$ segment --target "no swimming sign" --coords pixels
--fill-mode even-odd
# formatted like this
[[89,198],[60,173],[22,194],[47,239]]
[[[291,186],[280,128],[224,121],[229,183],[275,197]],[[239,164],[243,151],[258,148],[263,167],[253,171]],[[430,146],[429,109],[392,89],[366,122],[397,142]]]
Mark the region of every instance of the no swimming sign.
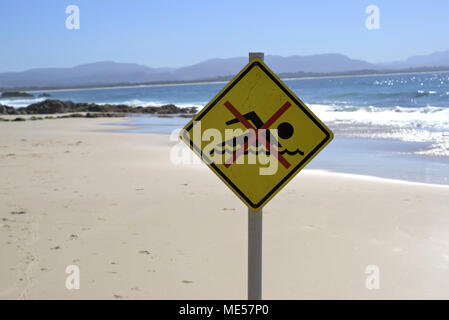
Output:
[[251,210],[258,211],[269,201],[315,156],[332,140],[333,134],[307,107],[261,60],[256,58],[250,61],[204,108],[200,113],[187,124],[181,134],[181,138]]

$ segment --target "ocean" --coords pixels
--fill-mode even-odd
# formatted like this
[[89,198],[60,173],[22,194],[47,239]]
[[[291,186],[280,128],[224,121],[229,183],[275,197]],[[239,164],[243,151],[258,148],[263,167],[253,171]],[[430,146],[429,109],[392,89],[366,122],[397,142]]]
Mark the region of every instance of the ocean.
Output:
[[[306,167],[310,168],[418,182],[449,185],[449,73],[445,72],[366,76],[288,79],[283,82],[324,122],[332,129],[335,135],[335,140]],[[69,100],[80,102],[123,104],[138,106],[161,105],[171,103],[181,107],[188,106],[196,106],[200,109],[224,87],[224,82],[200,84],[162,85],[95,89],[43,91],[52,95],[51,99]],[[132,115],[127,118],[129,129],[119,129],[124,132],[169,133],[184,126],[189,119],[176,117],[162,118],[150,116]],[[17,107],[26,106],[32,103],[44,100],[44,98],[9,98],[0,100],[1,104]]]

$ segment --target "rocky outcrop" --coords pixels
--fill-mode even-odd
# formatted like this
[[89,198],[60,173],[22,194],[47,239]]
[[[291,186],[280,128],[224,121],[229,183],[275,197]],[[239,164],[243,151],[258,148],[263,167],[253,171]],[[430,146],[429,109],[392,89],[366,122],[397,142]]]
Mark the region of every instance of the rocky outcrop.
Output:
[[12,107],[11,107],[4,105],[0,104],[0,114],[17,114],[16,111],[17,110]]
[[1,97],[2,98],[20,97],[34,97],[34,96],[25,92],[13,91],[9,92],[2,92]]
[[165,105],[158,107],[154,106],[140,107],[134,107],[126,105],[114,105],[108,104],[100,105],[92,103],[75,103],[71,101],[64,101],[47,99],[47,100],[29,105],[29,106],[16,109],[6,106],[2,106],[4,109],[0,108],[0,113],[7,114],[54,114],[63,113],[86,112],[118,113],[126,113],[130,114],[134,113],[155,114],[161,115],[166,114],[184,114],[192,115],[197,112],[197,107],[189,107],[181,108],[171,104]]
[[42,97],[51,97],[51,95],[47,93],[43,93],[37,96],[41,98]]

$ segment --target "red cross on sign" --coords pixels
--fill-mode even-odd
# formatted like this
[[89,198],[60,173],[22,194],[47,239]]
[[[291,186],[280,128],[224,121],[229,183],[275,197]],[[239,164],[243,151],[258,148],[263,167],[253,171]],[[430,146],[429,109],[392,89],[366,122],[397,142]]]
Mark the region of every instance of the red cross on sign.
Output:
[[[249,146],[253,145],[257,141],[259,137],[258,130],[251,125],[248,120],[244,118],[242,114],[227,100],[224,104],[228,109],[246,128],[250,130],[251,134],[249,140],[245,141],[244,146],[234,152],[232,157],[228,158],[225,163],[225,167],[229,167],[235,160],[247,150]],[[292,105],[287,101],[282,107],[271,116],[269,120],[265,122],[259,130],[266,130]],[[267,150],[276,157],[281,164],[286,168],[290,168],[290,164],[276,149],[272,148],[272,144],[264,137],[261,137],[265,142]]]

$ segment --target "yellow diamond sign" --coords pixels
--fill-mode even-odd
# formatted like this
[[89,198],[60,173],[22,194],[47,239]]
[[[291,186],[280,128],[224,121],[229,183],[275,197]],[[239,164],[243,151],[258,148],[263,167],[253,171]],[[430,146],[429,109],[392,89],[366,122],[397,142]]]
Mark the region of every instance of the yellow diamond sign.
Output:
[[271,199],[315,156],[332,140],[333,134],[277,76],[259,59],[252,59],[185,127],[181,133],[181,138],[251,210],[258,211]]

